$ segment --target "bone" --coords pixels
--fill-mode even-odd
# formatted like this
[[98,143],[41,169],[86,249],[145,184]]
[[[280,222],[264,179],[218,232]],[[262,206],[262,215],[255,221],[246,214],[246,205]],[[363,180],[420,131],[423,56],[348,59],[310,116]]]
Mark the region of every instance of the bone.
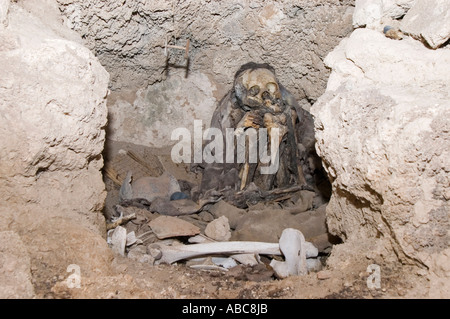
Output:
[[[237,254],[233,255],[230,255],[230,258],[232,258],[241,264],[252,266],[256,265],[260,262],[257,259],[256,254]],[[200,234],[193,237],[190,237],[188,240],[189,243],[208,243],[215,242],[215,241],[204,235]]]
[[280,130],[279,133],[279,144],[281,141],[287,133],[288,132],[288,128],[286,124],[286,116],[283,114],[278,115],[274,115],[270,113],[265,113],[264,116],[264,126],[267,128],[269,137],[269,142],[271,139],[271,134],[272,128],[277,128]]
[[[243,135],[246,129],[251,127],[256,129],[261,127],[262,122],[262,118],[258,111],[257,110],[246,112],[242,119],[240,121],[237,126],[236,133],[237,136]],[[247,185],[249,178],[249,169],[250,171],[249,159],[248,159],[250,151],[247,146],[246,151],[246,160],[239,173],[239,177],[241,181],[240,190],[243,190]],[[240,142],[242,143],[246,143],[245,139]]]
[[173,246],[166,246],[154,244],[153,246],[155,249],[158,245],[163,257],[158,262],[163,263],[171,264],[177,261],[188,259],[200,256],[215,255],[226,254],[224,255],[245,254],[256,254],[277,255],[281,255],[278,243],[251,242],[241,241],[232,241],[228,242],[217,242],[200,244]]
[[[280,250],[283,245],[284,249],[289,257],[284,256],[289,260],[289,265],[294,264],[290,261],[293,260],[293,255],[297,250],[290,249],[289,245],[294,244],[298,246],[299,238],[292,240],[292,236],[288,234],[294,231],[301,234],[296,236],[303,236],[299,230],[291,229],[284,235],[283,242],[280,237],[280,243],[273,243],[244,241],[214,242],[198,244],[186,245],[169,246],[158,244],[152,244],[151,247],[157,249],[161,252],[161,257],[158,262],[163,263],[171,264],[177,261],[201,256],[222,255],[252,254],[275,255],[286,254]],[[309,242],[305,242],[304,237],[300,244],[302,248],[302,254],[307,258],[317,256],[318,252],[317,248]]]
[[133,219],[136,219],[136,214],[134,213],[124,216],[123,215],[123,214],[125,211],[122,206],[118,205],[116,205],[115,208],[120,214],[121,216],[111,223],[107,223],[106,225],[106,229],[109,230],[113,229],[122,224],[124,224]]
[[215,242],[215,240],[213,240],[210,238],[204,235],[200,234],[197,235],[192,237],[191,236],[188,240],[189,243],[194,244],[204,243]]
[[[264,113],[264,127],[267,128],[268,138],[268,146],[271,150],[272,148],[271,144],[273,140],[275,142],[273,135],[273,129],[276,128],[278,129],[278,141],[275,141],[278,143],[278,147],[275,152],[275,154],[270,154],[275,158],[280,159],[280,154],[283,152],[279,149],[283,147],[281,142],[284,138],[288,132],[288,128],[286,124],[286,118],[285,114],[275,115],[268,113]],[[264,178],[265,182],[264,182],[266,189],[271,189],[273,185],[274,181],[275,175],[267,174]],[[286,169],[282,167],[278,169],[278,174],[285,173]],[[282,166],[282,162],[279,163]]]
[[306,260],[306,254],[305,239],[302,233],[298,230],[291,228],[287,228],[282,233],[279,243],[280,248],[286,260],[282,262],[273,259],[270,264],[278,278],[285,278],[292,275],[306,275],[308,272]]
[[240,190],[242,190],[246,187],[248,178],[249,170],[249,163],[245,162],[241,170],[240,175],[241,181]]
[[114,230],[111,237],[111,247],[113,251],[114,252],[119,254],[123,256],[125,255],[125,250],[127,238],[127,232],[125,228],[121,226],[117,226]]

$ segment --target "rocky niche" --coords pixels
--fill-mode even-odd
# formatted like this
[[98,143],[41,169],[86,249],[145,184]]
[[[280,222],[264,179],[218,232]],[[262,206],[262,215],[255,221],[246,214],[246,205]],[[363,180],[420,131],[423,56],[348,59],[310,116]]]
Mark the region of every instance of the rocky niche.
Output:
[[[448,68],[450,64],[448,0],[423,0],[223,1],[160,1],[0,0],[0,198],[0,298],[136,298],[177,298],[209,296],[223,298],[420,297],[450,297],[450,258],[449,237],[450,105]],[[268,207],[237,208],[224,201],[211,202],[208,211],[174,220],[135,206],[114,208],[130,166],[135,177],[162,176],[163,171],[188,178],[177,186],[177,196],[200,180],[170,160],[171,134],[175,128],[193,129],[194,119],[208,126],[216,107],[233,85],[234,75],[240,66],[250,61],[272,65],[278,78],[307,116],[310,130],[301,146],[309,153],[302,161],[306,181],[322,166],[332,187],[329,204],[315,191],[302,190],[285,202],[275,201]],[[181,256],[192,247],[177,248],[169,237],[179,235],[181,224],[184,237],[203,234],[193,240],[213,239],[215,252],[230,248],[227,242],[262,241],[271,243],[262,248],[273,260],[251,258],[258,266],[208,275],[193,272],[186,265],[149,266],[163,251]],[[370,289],[368,273],[372,269],[381,270],[381,288]],[[322,257],[327,257],[324,271],[307,273],[321,264]],[[119,213],[127,214],[128,223],[118,227]],[[331,248],[329,233],[344,242]],[[164,239],[170,248],[150,246]],[[180,210],[197,210],[198,206],[176,206]],[[272,268],[278,268],[278,276],[284,280],[274,280]],[[231,260],[216,260],[223,269]],[[218,265],[206,264],[193,266],[213,269]],[[294,238],[301,246],[290,245],[287,238]],[[169,46],[187,46],[189,53]],[[292,259],[282,260],[289,253]]]

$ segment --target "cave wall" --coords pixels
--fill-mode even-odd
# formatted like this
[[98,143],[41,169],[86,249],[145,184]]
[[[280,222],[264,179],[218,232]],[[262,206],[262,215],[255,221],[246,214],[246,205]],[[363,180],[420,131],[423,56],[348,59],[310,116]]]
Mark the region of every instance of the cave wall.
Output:
[[[112,92],[108,102],[110,139],[157,147],[169,144],[171,131],[178,127],[193,128],[193,119],[202,119],[205,127],[209,126],[213,110],[218,102],[231,87],[235,73],[242,64],[252,61],[270,63],[275,69],[282,84],[290,90],[304,108],[309,110],[310,105],[324,92],[329,71],[323,63],[323,59],[352,29],[351,20],[354,1],[325,0],[321,1],[224,1],[100,1],[58,0],[60,9],[65,17],[65,24],[81,35],[87,47],[93,51],[111,75],[110,87]],[[174,44],[183,46],[190,39],[189,63],[188,68],[182,52],[170,49],[168,60],[164,54],[164,44],[166,37]]]
[[105,140],[105,126],[107,122],[106,96],[108,91],[109,75],[90,51],[81,44],[81,39],[76,33],[62,25],[60,13],[54,1],[1,1],[0,2],[0,96],[0,236],[1,240],[0,269],[0,298],[30,298],[48,290],[59,276],[66,274],[67,267],[71,264],[78,264],[85,276],[107,271],[112,256],[105,242],[105,222],[102,211],[106,194],[101,172],[103,165],[102,153]]

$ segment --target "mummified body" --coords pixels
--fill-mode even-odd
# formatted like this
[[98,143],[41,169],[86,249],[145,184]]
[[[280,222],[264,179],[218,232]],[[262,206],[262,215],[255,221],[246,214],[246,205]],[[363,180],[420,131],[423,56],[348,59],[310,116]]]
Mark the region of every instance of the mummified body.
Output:
[[[234,129],[237,142],[239,134],[244,134],[251,129],[258,132],[261,127],[267,129],[267,135],[258,134],[257,138],[267,138],[267,154],[271,155],[272,162],[249,161],[248,147],[244,162],[238,160],[239,153],[234,154],[234,162],[224,160],[220,162],[204,163],[195,167],[203,169],[203,176],[200,191],[200,197],[212,190],[223,192],[230,191],[234,193],[248,189],[268,191],[278,188],[287,188],[297,185],[301,186],[305,184],[302,168],[300,164],[298,145],[301,132],[301,126],[305,113],[298,105],[294,98],[278,81],[272,67],[267,64],[248,63],[242,66],[235,75],[233,88],[220,102],[213,115],[210,127],[220,129],[225,143],[226,129]],[[275,158],[279,160],[278,165],[278,170],[269,174],[263,174],[261,168],[273,164]],[[275,142],[279,147],[274,151],[278,154],[270,154],[271,144]],[[240,150],[236,144],[234,150]]]

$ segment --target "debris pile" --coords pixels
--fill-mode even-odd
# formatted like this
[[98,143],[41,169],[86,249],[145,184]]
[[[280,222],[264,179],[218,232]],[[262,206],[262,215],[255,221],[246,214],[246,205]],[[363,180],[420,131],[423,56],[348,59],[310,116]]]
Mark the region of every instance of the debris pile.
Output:
[[[107,186],[116,189],[116,204],[112,205],[113,211],[107,225],[108,233],[108,244],[115,253],[149,265],[170,264],[181,262],[194,269],[223,271],[229,273],[236,273],[251,280],[267,280],[274,277],[283,278],[292,275],[303,275],[310,271],[319,271],[331,247],[331,240],[327,232],[325,221],[325,205],[316,198],[314,191],[300,190],[273,202],[261,202],[246,209],[239,208],[212,194],[208,198],[196,202],[189,198],[189,194],[185,188],[187,181],[176,178],[164,168],[161,162],[147,166],[159,169],[143,169],[142,164],[149,160],[131,151],[120,151],[111,164],[106,166],[110,180]],[[126,168],[130,168],[141,175],[136,178]],[[161,174],[158,176],[141,176],[146,173]],[[150,159],[158,161],[158,157],[151,155]],[[122,163],[114,168],[114,163]]]

